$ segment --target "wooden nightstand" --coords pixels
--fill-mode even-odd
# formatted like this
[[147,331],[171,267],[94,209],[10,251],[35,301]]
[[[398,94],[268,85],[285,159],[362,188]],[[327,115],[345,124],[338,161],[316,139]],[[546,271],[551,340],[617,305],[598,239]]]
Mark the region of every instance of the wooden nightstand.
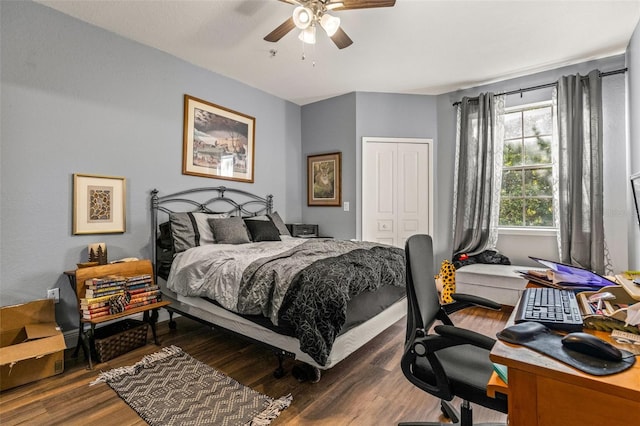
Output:
[[[96,325],[137,314],[143,312],[143,320],[148,323],[152,331],[155,344],[159,344],[156,333],[156,324],[158,316],[158,309],[171,303],[167,301],[160,301],[139,306],[129,307],[122,312],[100,316],[96,318],[85,318],[81,308],[81,300],[86,294],[86,281],[95,278],[110,276],[121,276],[127,278],[147,274],[151,277],[151,285],[155,284],[155,278],[153,272],[153,266],[149,260],[117,263],[77,269],[63,272],[67,276],[77,298],[79,317],[78,340],[73,356],[76,357],[81,346],[89,365],[89,369],[93,369],[91,353]],[[84,329],[88,323],[89,329]]]

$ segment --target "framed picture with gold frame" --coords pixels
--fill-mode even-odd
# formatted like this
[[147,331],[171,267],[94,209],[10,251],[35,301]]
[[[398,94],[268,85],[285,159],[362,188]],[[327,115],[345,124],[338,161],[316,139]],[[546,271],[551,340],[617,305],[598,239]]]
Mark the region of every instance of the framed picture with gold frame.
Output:
[[126,215],[125,211],[126,193],[126,181],[125,177],[106,176],[75,173],[73,177],[73,235],[92,234],[124,233],[126,229]]
[[308,178],[307,199],[308,206],[341,206],[341,152],[316,155],[309,155],[307,158]]
[[183,159],[183,174],[220,179],[252,183],[254,182],[254,162],[255,118],[185,94],[184,100]]

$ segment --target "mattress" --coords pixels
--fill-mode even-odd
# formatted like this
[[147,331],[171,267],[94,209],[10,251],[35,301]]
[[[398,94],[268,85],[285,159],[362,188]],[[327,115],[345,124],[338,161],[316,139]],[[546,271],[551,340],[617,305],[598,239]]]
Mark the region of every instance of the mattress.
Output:
[[229,311],[201,297],[182,296],[166,288],[166,281],[162,279],[157,279],[163,293],[163,299],[173,302],[168,308],[198,320],[203,321],[250,338],[259,342],[263,342],[296,359],[323,370],[329,369],[364,345],[406,315],[407,306],[406,297],[401,298],[371,318],[356,324],[352,322],[352,327],[338,336],[335,340],[329,357],[325,365],[320,365],[307,354],[301,351],[298,339],[289,335],[279,333],[262,325],[257,324],[249,319]]

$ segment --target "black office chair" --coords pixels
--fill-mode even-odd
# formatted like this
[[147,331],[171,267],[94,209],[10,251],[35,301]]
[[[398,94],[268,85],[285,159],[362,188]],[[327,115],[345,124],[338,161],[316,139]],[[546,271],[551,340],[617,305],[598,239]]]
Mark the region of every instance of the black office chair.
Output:
[[[414,235],[407,240],[405,248],[406,260],[406,277],[408,306],[405,351],[401,361],[402,371],[411,383],[423,390],[441,399],[441,409],[444,415],[454,423],[464,426],[472,425],[472,410],[470,402],[507,414],[507,396],[497,393],[495,398],[487,396],[487,384],[493,370],[493,365],[489,358],[489,352],[495,343],[494,339],[468,330],[455,327],[447,314],[472,306],[479,306],[500,310],[502,305],[483,298],[469,295],[453,294],[454,303],[441,305],[435,283],[433,250],[431,237],[427,235]],[[463,400],[460,414],[449,402],[457,395]],[[439,425],[442,423],[400,423],[400,425]],[[434,327],[435,334],[428,334],[436,319],[443,323]]]

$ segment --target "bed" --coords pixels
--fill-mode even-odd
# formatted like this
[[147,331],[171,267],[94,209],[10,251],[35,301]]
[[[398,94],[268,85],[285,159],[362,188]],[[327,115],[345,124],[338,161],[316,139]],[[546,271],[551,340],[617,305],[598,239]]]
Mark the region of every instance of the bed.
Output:
[[319,371],[332,367],[404,316],[406,312],[404,281],[404,253],[401,249],[376,243],[345,241],[328,238],[292,238],[279,215],[273,211],[273,196],[262,197],[245,191],[220,186],[186,190],[162,196],[154,189],[151,193],[152,256],[158,283],[162,289],[163,299],[169,301],[170,325],[174,325],[173,312],[224,330],[234,333],[270,348],[279,357],[275,376],[284,376],[283,357],[292,357],[312,367],[319,379]]

